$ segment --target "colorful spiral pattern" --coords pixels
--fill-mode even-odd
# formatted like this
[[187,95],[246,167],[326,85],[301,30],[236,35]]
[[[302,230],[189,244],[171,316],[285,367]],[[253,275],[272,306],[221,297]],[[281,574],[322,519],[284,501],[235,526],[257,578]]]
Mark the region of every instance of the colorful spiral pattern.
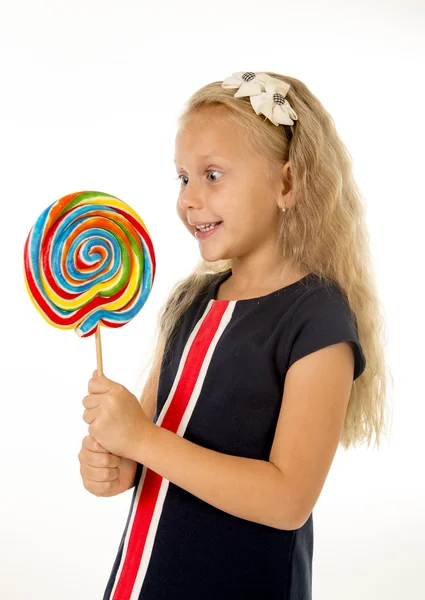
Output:
[[79,337],[87,337],[94,334],[99,324],[109,327],[122,327],[138,314],[146,301],[154,281],[156,266],[154,248],[145,224],[133,209],[123,201],[106,193],[91,191],[84,191],[67,195],[50,205],[39,217],[33,226],[26,240],[24,252],[24,275],[26,287],[31,300],[44,318],[52,325],[61,329],[74,329]]

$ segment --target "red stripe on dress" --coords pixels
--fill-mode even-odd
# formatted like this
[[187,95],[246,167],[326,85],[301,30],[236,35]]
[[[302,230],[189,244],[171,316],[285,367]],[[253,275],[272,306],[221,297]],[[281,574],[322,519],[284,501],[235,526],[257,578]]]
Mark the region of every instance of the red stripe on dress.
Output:
[[[193,340],[188,352],[179,380],[167,411],[160,426],[176,433],[197,382],[203,362],[219,326],[224,312],[228,306],[228,302],[213,303],[201,326]],[[147,468],[144,482],[138,502],[123,566],[117,586],[113,596],[113,600],[129,600],[131,595],[145,547],[146,541],[159,493],[163,477]]]

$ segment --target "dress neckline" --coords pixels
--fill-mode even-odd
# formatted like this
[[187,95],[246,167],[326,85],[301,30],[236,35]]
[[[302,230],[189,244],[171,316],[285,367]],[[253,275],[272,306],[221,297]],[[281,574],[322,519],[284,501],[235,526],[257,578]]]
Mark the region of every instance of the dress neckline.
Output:
[[212,301],[216,304],[233,302],[234,303],[251,303],[261,301],[268,299],[275,298],[283,292],[291,291],[301,285],[301,286],[305,284],[307,280],[313,277],[315,273],[310,273],[298,280],[277,290],[265,295],[253,298],[233,300],[221,299],[217,299],[218,287],[232,275],[232,269],[224,272],[222,277],[219,278],[214,284],[212,290]]

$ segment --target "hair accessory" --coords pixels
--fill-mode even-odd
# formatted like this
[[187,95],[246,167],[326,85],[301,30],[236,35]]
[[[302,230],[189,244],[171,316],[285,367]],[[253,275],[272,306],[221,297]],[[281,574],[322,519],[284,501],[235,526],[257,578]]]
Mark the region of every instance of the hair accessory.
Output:
[[282,125],[287,135],[288,142],[291,141],[293,133],[292,128],[294,121],[298,119],[297,115],[285,97],[291,85],[279,79],[271,77],[265,73],[243,72],[236,72],[222,82],[222,87],[226,89],[238,89],[233,97],[245,97],[249,96],[251,104],[256,114],[264,114],[275,126]]

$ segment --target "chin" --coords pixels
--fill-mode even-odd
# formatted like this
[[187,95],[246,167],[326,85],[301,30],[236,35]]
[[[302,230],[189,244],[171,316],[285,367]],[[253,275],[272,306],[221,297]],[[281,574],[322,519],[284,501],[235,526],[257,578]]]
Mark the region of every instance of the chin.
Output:
[[202,259],[208,262],[215,262],[222,259],[221,257],[217,255],[217,253],[210,252],[206,252],[201,250],[200,254],[201,254]]
[[222,254],[224,252],[220,252],[215,249],[207,249],[200,247],[200,253],[203,260],[210,262],[215,262],[221,260],[225,260],[228,258]]

